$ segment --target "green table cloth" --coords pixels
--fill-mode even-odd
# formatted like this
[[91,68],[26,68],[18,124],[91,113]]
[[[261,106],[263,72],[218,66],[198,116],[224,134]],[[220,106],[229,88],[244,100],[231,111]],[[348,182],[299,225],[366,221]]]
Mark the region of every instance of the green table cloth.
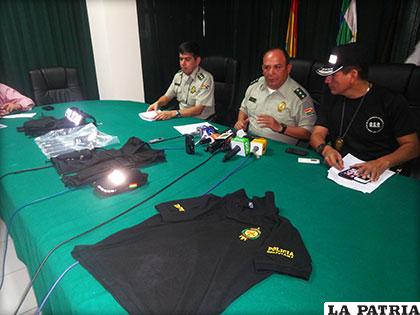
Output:
[[[221,196],[244,187],[249,197],[262,195],[267,191],[273,191],[280,215],[287,217],[299,231],[312,258],[313,270],[310,280],[306,281],[277,273],[254,286],[225,309],[225,314],[322,314],[324,301],[420,301],[420,180],[394,175],[371,194],[365,194],[339,186],[327,178],[327,167],[321,163],[317,165],[297,163],[297,156],[285,153],[287,145],[268,140],[267,153],[259,159],[252,158],[238,171],[217,186],[211,193]],[[175,178],[208,158],[209,154],[203,147],[197,147],[194,155],[185,154],[183,138],[152,144],[152,148],[165,149],[167,162],[150,165],[141,169],[149,175],[147,184],[134,191],[110,197],[101,197],[89,186],[70,191],[62,183],[54,168],[7,176],[0,181],[0,215],[6,223],[16,213],[10,228],[18,256],[26,264],[31,276],[49,251],[60,242],[95,226],[150,196]],[[164,201],[199,196],[206,192],[245,159],[237,156],[228,162],[222,163],[223,154],[219,153],[207,163],[149,201],[109,224],[61,247],[49,258],[34,286],[35,293],[40,304],[48,289],[65,269],[75,261],[70,254],[76,244],[93,244],[122,229],[135,225],[156,214],[155,205]],[[38,117],[49,114],[61,119],[67,106],[76,106],[96,117],[100,131],[119,137],[120,144],[111,146],[117,149],[133,135],[145,141],[159,137],[172,137],[179,134],[172,126],[201,122],[193,118],[183,118],[166,121],[147,122],[140,119],[138,113],[146,110],[146,104],[127,101],[84,101],[67,104],[54,104],[54,110],[47,112],[38,107],[34,109]],[[79,265],[68,272],[50,296],[43,314],[125,314],[124,310],[102,286],[84,269]],[[0,175],[12,171],[45,165],[49,163],[32,139],[16,131],[16,127],[22,125],[25,119],[0,119],[8,127],[0,130]],[[59,195],[40,202],[32,202],[55,194]]]

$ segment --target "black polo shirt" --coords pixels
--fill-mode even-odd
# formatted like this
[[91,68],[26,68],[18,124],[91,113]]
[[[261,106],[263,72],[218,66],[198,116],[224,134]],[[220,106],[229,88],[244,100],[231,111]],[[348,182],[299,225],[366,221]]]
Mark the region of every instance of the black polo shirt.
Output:
[[207,314],[220,313],[235,299],[255,284],[266,278],[275,272],[308,279],[312,269],[310,257],[298,232],[286,218],[280,217],[274,203],[274,196],[272,192],[266,193],[264,197],[249,199],[243,189],[224,197],[208,195],[202,197],[166,202],[155,206],[159,213],[139,225],[119,232],[95,245],[87,246],[76,246],[72,254],[116,299],[131,314]]

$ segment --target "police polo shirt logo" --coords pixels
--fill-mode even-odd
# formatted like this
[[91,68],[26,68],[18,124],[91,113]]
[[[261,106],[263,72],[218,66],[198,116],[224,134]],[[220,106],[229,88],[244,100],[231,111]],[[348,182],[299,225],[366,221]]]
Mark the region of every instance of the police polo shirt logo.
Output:
[[256,228],[247,228],[242,230],[240,235],[239,238],[241,241],[254,240],[259,238],[261,234],[261,232],[260,227]]
[[294,252],[291,250],[284,249],[277,246],[268,246],[266,253],[269,254],[279,255],[292,259],[294,259]]
[[173,206],[177,209],[178,209],[179,212],[185,212],[185,210],[179,203],[174,205]]
[[371,116],[366,122],[366,128],[369,132],[374,133],[379,133],[384,127],[384,122],[382,118],[377,116]]

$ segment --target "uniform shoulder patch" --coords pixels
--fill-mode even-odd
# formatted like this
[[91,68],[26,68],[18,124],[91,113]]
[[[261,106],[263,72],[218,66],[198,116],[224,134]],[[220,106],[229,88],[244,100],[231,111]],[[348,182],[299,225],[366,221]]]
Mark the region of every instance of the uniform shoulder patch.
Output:
[[203,80],[205,77],[206,76],[202,73],[200,71],[197,75],[197,76],[199,80]]
[[304,106],[303,111],[306,116],[310,116],[315,114],[315,110],[313,106],[309,104]]
[[256,79],[250,82],[250,85],[252,85],[258,82],[259,81],[259,77],[258,79]]
[[306,97],[307,97],[307,95],[304,91],[304,90],[299,87],[295,89],[294,92],[299,98],[300,99],[302,100],[303,99]]

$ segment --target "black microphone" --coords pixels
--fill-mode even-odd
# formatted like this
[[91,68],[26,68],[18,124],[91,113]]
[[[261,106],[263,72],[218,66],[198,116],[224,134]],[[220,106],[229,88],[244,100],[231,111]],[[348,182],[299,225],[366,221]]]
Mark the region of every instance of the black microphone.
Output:
[[185,149],[187,154],[194,154],[195,152],[195,145],[193,139],[193,135],[189,134],[185,135]]
[[241,149],[237,144],[234,148],[226,153],[223,159],[223,162],[225,162],[229,160],[238,153]]

